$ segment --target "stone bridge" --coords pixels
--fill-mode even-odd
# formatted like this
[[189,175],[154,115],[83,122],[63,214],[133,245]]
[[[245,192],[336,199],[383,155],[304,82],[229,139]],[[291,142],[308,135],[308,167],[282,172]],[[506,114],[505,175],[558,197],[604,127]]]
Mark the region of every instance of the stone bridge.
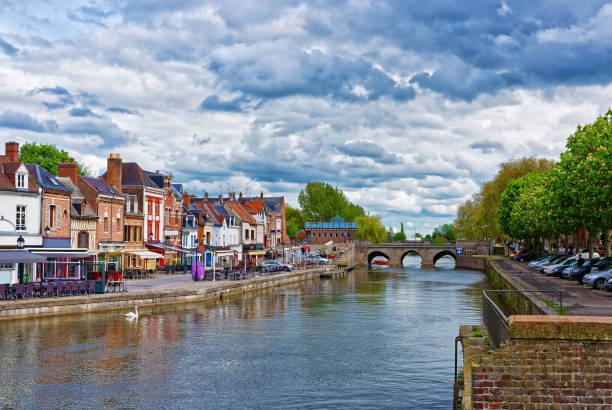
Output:
[[493,245],[492,241],[457,241],[456,244],[438,245],[433,245],[428,241],[397,241],[392,243],[372,244],[369,242],[356,242],[354,250],[355,259],[355,263],[371,265],[373,259],[379,255],[387,259],[390,267],[402,267],[402,262],[405,256],[409,254],[417,254],[422,258],[422,267],[433,267],[439,258],[447,255],[456,259],[457,250],[460,249],[463,255],[490,255]]

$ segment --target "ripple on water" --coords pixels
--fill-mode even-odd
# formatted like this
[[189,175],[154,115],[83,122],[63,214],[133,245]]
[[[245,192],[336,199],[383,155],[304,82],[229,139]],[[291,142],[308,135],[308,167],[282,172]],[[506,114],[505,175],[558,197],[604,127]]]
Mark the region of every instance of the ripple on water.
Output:
[[222,408],[449,408],[451,403],[455,338],[459,324],[480,322],[480,291],[485,276],[478,272],[453,270],[446,267],[425,270],[414,266],[401,269],[360,270],[340,279],[308,282],[213,303],[142,309],[138,321],[128,322],[117,312],[4,323],[0,325],[0,404],[17,408],[56,407],[79,408],[127,407],[131,408],[190,407]]

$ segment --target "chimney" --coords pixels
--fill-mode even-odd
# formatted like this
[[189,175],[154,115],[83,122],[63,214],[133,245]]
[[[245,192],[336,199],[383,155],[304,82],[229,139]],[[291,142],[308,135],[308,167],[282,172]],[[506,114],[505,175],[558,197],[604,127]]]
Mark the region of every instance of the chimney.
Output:
[[205,191],[204,196],[205,201],[208,201],[208,192],[206,192]]
[[191,202],[190,202],[193,195],[184,193],[186,194],[184,194],[182,195],[184,204],[188,207],[191,207]]
[[71,157],[70,163],[66,163],[66,161],[62,159],[62,163],[58,165],[58,177],[65,177],[69,178],[75,186],[79,183],[77,182],[78,176],[78,172],[77,165]]
[[19,160],[19,143],[15,142],[7,142],[5,145],[5,155],[9,163],[10,162],[18,162]]
[[221,192],[219,195],[219,199],[220,203],[223,203],[223,198]]
[[112,154],[112,152],[107,160],[107,169],[106,182],[114,188],[119,192],[121,192],[122,176],[122,160],[119,154]]
[[263,191],[261,191],[260,198],[262,201],[263,199],[264,195],[263,197]]
[[241,198],[243,197],[241,191],[239,194],[239,199],[243,199]]

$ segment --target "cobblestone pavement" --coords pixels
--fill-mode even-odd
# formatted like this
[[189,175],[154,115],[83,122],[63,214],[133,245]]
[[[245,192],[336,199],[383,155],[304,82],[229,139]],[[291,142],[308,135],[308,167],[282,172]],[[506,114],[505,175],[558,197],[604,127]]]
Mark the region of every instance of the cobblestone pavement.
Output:
[[[582,285],[576,281],[571,281],[555,277],[551,277],[536,271],[528,270],[527,263],[523,263],[504,258],[500,258],[493,261],[507,274],[530,290],[558,290],[563,292],[563,306],[568,308],[569,313],[573,315],[600,316],[612,316],[612,292],[596,290],[589,286]],[[556,296],[551,292],[551,297]]]

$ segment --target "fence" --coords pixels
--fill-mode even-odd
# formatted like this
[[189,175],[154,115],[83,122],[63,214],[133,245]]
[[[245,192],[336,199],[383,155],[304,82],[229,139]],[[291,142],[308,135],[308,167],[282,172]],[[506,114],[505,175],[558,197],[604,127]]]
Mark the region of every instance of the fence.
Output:
[[[562,315],[566,313],[566,308],[563,307],[563,292],[558,290],[483,290],[483,322],[489,334],[492,345],[495,349],[509,338],[509,332],[508,319],[506,315],[498,305],[488,294],[499,294],[501,303],[511,307],[509,314],[523,314],[530,315],[543,313],[553,315],[558,314]],[[526,293],[536,294],[535,298],[532,296],[526,304],[517,303],[514,299],[524,299]],[[534,313],[534,298],[536,302],[536,310]]]

